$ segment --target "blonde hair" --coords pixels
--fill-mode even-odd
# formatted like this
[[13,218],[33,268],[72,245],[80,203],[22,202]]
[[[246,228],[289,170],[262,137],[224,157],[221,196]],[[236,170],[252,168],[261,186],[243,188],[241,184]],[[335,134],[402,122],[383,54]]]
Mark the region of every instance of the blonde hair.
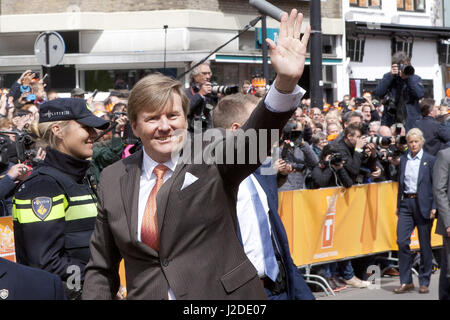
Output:
[[420,129],[416,128],[413,128],[409,130],[406,135],[406,137],[407,141],[409,137],[412,136],[416,136],[420,138],[422,142],[425,142],[424,135],[423,137],[423,133]]
[[185,117],[187,117],[189,106],[189,100],[186,95],[184,88],[180,82],[169,77],[163,75],[159,73],[154,73],[143,78],[135,85],[131,91],[128,101],[127,111],[129,120],[134,124],[137,120],[138,114],[144,110],[148,112],[157,112],[162,111],[167,104],[173,102],[173,94],[176,94],[180,96]]
[[55,149],[57,149],[57,137],[53,133],[51,129],[52,125],[55,124],[59,125],[64,131],[69,125],[71,120],[64,120],[62,121],[45,122],[41,123],[33,122],[30,126],[30,130],[38,137],[36,144],[43,148],[48,147]]

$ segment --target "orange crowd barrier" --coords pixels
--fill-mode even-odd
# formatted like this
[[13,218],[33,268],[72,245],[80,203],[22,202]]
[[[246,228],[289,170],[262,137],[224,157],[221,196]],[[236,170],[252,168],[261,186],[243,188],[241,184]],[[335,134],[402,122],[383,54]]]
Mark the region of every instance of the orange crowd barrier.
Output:
[[[329,188],[309,190],[299,190],[279,192],[279,212],[287,233],[292,257],[296,266],[301,266],[388,251],[397,251],[396,236],[397,216],[396,211],[398,182],[385,182],[355,186],[347,189],[343,188]],[[442,238],[434,233],[436,226],[436,220],[433,225],[431,242],[433,247],[442,246]],[[419,249],[418,233],[416,228],[411,236],[411,249]]]
[[12,217],[0,217],[0,257],[7,259],[14,262],[16,262],[14,241],[13,226]]

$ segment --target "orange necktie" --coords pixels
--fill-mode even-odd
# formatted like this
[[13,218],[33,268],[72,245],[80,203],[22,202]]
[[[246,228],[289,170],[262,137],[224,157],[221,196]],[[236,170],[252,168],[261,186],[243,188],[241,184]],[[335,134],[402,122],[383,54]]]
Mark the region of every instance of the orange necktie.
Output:
[[157,251],[158,251],[158,226],[156,210],[156,196],[158,191],[163,183],[163,178],[165,174],[169,168],[161,164],[159,164],[154,168],[153,172],[156,176],[157,179],[155,184],[151,191],[146,203],[141,229],[141,238],[142,242],[146,244]]

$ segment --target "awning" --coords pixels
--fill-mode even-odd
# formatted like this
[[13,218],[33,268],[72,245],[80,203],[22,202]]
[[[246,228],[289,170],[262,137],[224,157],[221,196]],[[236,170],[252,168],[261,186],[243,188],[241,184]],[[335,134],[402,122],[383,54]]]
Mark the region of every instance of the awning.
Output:
[[[248,55],[216,54],[215,57],[215,62],[224,63],[245,63],[262,64],[262,55]],[[322,62],[323,65],[335,65],[343,63],[342,58],[323,57]],[[310,64],[310,58],[306,58],[306,65]],[[270,63],[270,56],[267,61]]]
[[450,28],[410,25],[389,24],[368,22],[352,21],[346,21],[346,30],[347,36],[370,35],[381,35],[390,37],[395,36],[401,36],[417,38],[436,39],[450,39]]

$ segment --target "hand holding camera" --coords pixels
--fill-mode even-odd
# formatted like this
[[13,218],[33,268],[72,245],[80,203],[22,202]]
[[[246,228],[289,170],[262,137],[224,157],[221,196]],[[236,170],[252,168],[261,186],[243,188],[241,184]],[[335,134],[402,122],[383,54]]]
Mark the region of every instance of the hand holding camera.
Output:
[[20,164],[20,163],[12,166],[9,170],[7,174],[15,181],[17,182],[23,180],[27,177],[29,169],[25,164]]
[[211,82],[207,81],[200,85],[200,88],[198,93],[203,96],[205,96],[211,93],[212,89]]
[[117,119],[115,121],[117,124],[115,129],[115,133],[121,134],[120,133],[125,126],[127,124],[128,120],[126,113],[121,113]]

